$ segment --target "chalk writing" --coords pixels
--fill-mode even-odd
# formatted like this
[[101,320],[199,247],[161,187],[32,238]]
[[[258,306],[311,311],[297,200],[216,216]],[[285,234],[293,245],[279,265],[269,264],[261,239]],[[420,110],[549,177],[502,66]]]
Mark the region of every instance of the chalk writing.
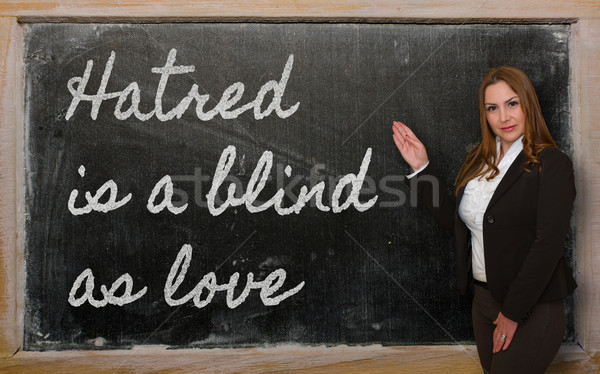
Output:
[[[192,247],[188,244],[184,244],[179,252],[171,268],[166,280],[164,288],[164,298],[168,305],[173,306],[181,305],[191,300],[197,308],[202,308],[210,304],[217,291],[226,291],[226,305],[231,309],[236,308],[244,302],[252,289],[260,289],[260,298],[265,306],[277,306],[284,300],[298,293],[304,287],[305,281],[301,282],[293,288],[276,296],[273,295],[280,290],[286,279],[287,274],[285,270],[280,268],[272,272],[262,281],[255,281],[252,271],[247,274],[245,287],[238,297],[234,299],[234,292],[239,280],[239,272],[231,275],[228,283],[219,285],[214,272],[207,273],[188,294],[178,299],[172,298],[184,280],[192,259]],[[144,287],[133,295],[133,279],[128,273],[122,274],[112,285],[108,290],[105,285],[101,285],[102,300],[96,300],[93,295],[95,287],[94,276],[92,270],[88,268],[83,271],[76,279],[70,291],[68,301],[71,306],[78,307],[87,302],[95,308],[100,308],[110,304],[121,306],[134,302],[146,294],[148,287]],[[79,297],[75,296],[85,281],[85,292]],[[124,283],[125,289],[120,297],[114,295]],[[206,297],[202,298],[205,289]]]
[[[289,55],[280,79],[267,81],[259,90],[254,100],[233,109],[242,98],[245,88],[243,83],[237,81],[225,89],[218,103],[213,109],[205,111],[204,107],[209,99],[209,95],[199,93],[197,84],[193,84],[187,95],[175,107],[168,110],[163,107],[163,95],[171,76],[194,73],[197,68],[193,65],[175,65],[177,50],[172,48],[163,67],[152,67],[150,72],[161,75],[154,98],[154,108],[148,113],[139,112],[141,93],[137,82],[132,82],[121,91],[107,92],[107,87],[115,63],[116,55],[112,50],[95,94],[87,94],[86,89],[92,73],[94,61],[88,60],[83,75],[70,78],[67,85],[72,98],[65,120],[72,118],[81,101],[91,103],[90,117],[96,121],[103,102],[117,98],[114,108],[114,116],[121,121],[133,116],[143,122],[155,117],[162,122],[181,118],[194,100],[197,119],[208,121],[219,115],[224,119],[233,119],[252,108],[255,120],[263,119],[274,112],[282,119],[288,118],[297,111],[300,101],[285,110],[280,106],[294,62],[293,55]],[[324,180],[310,187],[302,186],[294,205],[283,207],[285,189],[281,188],[268,200],[262,204],[257,201],[269,178],[273,164],[273,153],[265,150],[257,163],[244,192],[233,182],[227,186],[227,199],[217,207],[215,203],[220,189],[227,179],[236,157],[236,148],[231,145],[224,149],[217,164],[211,187],[207,195],[207,206],[211,215],[218,216],[228,208],[245,205],[249,213],[259,213],[271,207],[280,215],[298,214],[313,199],[317,208],[324,212],[339,213],[353,205],[358,212],[366,211],[377,202],[378,195],[363,203],[359,199],[371,158],[372,148],[366,150],[358,174],[348,173],[338,181],[332,194],[330,207],[323,204]],[[281,268],[274,270],[261,281],[255,280],[252,272],[247,273],[244,288],[238,296],[233,296],[241,276],[237,271],[231,275],[227,283],[219,284],[214,272],[206,273],[194,288],[181,297],[175,297],[187,274],[192,258],[192,246],[185,243],[179,252],[167,276],[164,287],[164,299],[169,306],[178,306],[191,301],[198,309],[209,305],[218,291],[225,292],[227,305],[231,310],[242,304],[253,289],[259,290],[260,299],[265,306],[276,306],[286,299],[298,293],[304,286],[304,280],[285,292],[280,292],[288,274]],[[75,307],[88,303],[96,308],[112,305],[122,306],[140,299],[147,291],[147,286],[133,294],[133,278],[127,273],[123,274],[108,288],[102,284],[100,288],[103,299],[95,299],[93,294],[95,287],[93,271],[88,267],[74,281],[68,299],[69,304]],[[81,207],[76,207],[79,190],[72,189],[68,202],[68,209],[74,215],[81,215],[96,211],[105,213],[120,208],[132,199],[131,192],[118,201],[118,187],[112,179],[103,184],[94,194],[86,190],[85,197],[87,204]],[[188,205],[174,206],[172,200],[174,187],[171,175],[164,175],[154,186],[147,201],[146,209],[155,215],[166,209],[171,213],[177,215],[185,211]],[[284,167],[284,173],[289,179],[292,174],[291,165]],[[343,192],[349,185],[350,191],[345,201],[340,201]],[[265,97],[271,91],[273,97],[263,110]],[[86,169],[82,164],[77,171],[84,178]],[[82,286],[85,290],[81,296],[77,296]],[[121,296],[115,295],[124,287]],[[124,109],[126,101],[130,103],[128,108]],[[296,184],[302,178],[294,178]]]
[[[150,72],[161,75],[154,99],[154,109],[147,113],[140,112],[139,105],[141,98],[141,93],[137,82],[131,82],[123,91],[106,92],[106,88],[113,69],[116,55],[112,50],[107,62],[99,85],[95,95],[85,93],[93,69],[94,61],[88,59],[83,76],[70,78],[67,85],[72,97],[65,119],[70,120],[81,101],[90,101],[91,105],[90,117],[96,121],[101,106],[104,101],[118,98],[114,111],[114,116],[120,120],[125,120],[134,115],[139,121],[146,121],[154,116],[159,120],[164,122],[175,118],[180,119],[192,102],[196,102],[195,110],[197,118],[204,122],[212,119],[218,114],[224,119],[233,119],[253,108],[254,119],[259,120],[270,115],[273,111],[282,119],[288,118],[297,111],[300,101],[285,110],[281,108],[281,103],[293,65],[294,59],[293,55],[289,55],[279,81],[271,80],[265,83],[258,92],[254,100],[236,109],[231,110],[241,99],[245,89],[244,83],[238,82],[234,83],[225,89],[217,105],[209,111],[205,111],[204,107],[211,97],[207,94],[200,94],[198,84],[193,84],[186,97],[181,100],[177,106],[166,113],[163,112],[162,98],[170,76],[195,72],[195,65],[185,65],[174,66],[177,50],[171,48],[164,67],[153,67]],[[266,95],[272,91],[274,96],[265,110],[261,109]],[[127,110],[123,111],[123,107],[129,97],[131,104]]]
[[[261,212],[273,206],[279,215],[286,215],[293,212],[298,214],[310,199],[314,196],[316,201],[316,205],[319,210],[327,212],[330,208],[322,204],[322,197],[325,186],[323,182],[319,182],[309,192],[306,186],[302,187],[297,200],[295,204],[287,208],[281,206],[285,192],[284,188],[280,188],[274,196],[262,205],[255,207],[254,202],[263,189],[268,179],[273,163],[273,157],[272,152],[268,151],[263,152],[248,183],[245,193],[239,198],[235,198],[237,185],[231,182],[227,189],[227,199],[219,207],[215,206],[215,200],[219,189],[230,171],[236,156],[236,147],[228,146],[222,153],[215,171],[211,188],[206,197],[209,210],[213,216],[218,216],[230,206],[234,207],[244,205],[249,212],[254,213]],[[337,214],[352,205],[361,212],[370,208],[376,203],[378,196],[375,196],[365,203],[359,202],[359,196],[370,161],[372,150],[368,148],[363,159],[358,175],[350,173],[338,181],[332,197],[332,211]],[[339,200],[345,185],[352,185],[351,192],[345,202],[341,206]],[[285,170],[287,176],[291,176],[291,168],[288,164]]]
[[[192,254],[192,248],[189,244],[185,244],[181,249],[169,272],[164,289],[164,294],[167,304],[171,306],[175,306],[183,304],[191,300],[197,308],[202,308],[209,304],[217,291],[226,291],[226,301],[229,308],[231,309],[235,308],[244,302],[252,289],[260,289],[260,298],[264,305],[269,306],[274,306],[279,304],[284,300],[292,296],[301,290],[304,286],[304,280],[295,287],[277,296],[273,296],[281,287],[284,283],[286,278],[286,273],[284,269],[278,269],[269,274],[263,281],[254,281],[254,276],[252,272],[247,274],[246,284],[241,294],[234,300],[234,291],[237,285],[239,278],[239,273],[234,273],[230,278],[228,283],[220,285],[217,282],[214,272],[207,273],[197,285],[186,295],[178,299],[174,299],[173,296],[176,292],[183,281],[186,275],[191,262]],[[207,290],[207,295],[202,299],[203,290]]]
[[[250,213],[259,213],[271,207],[280,215],[284,216],[293,213],[298,214],[314,196],[316,208],[325,212],[341,213],[352,205],[360,212],[370,209],[377,202],[378,194],[363,204],[359,199],[370,161],[372,152],[371,148],[366,149],[358,174],[349,173],[341,178],[336,184],[331,201],[331,208],[323,204],[323,195],[325,188],[325,182],[321,181],[308,190],[308,186],[302,186],[295,203],[287,208],[282,206],[286,188],[281,188],[267,201],[260,205],[255,205],[256,200],[264,188],[269,177],[273,164],[273,153],[265,150],[257,163],[245,190],[241,197],[236,198],[238,186],[231,182],[227,188],[227,198],[220,206],[216,206],[217,194],[228,175],[236,157],[236,147],[228,146],[222,153],[215,171],[211,187],[207,195],[207,206],[211,215],[216,216],[221,214],[229,207],[234,207],[244,205]],[[72,191],[68,204],[70,212],[74,215],[81,215],[94,211],[107,212],[118,208],[127,203],[131,198],[131,192],[120,201],[116,201],[117,187],[113,180],[109,180],[99,189],[94,196],[86,192],[87,205],[81,208],[76,208],[75,203],[78,193],[76,189]],[[173,205],[172,200],[174,186],[170,176],[165,174],[155,185],[148,199],[147,208],[150,212],[156,214],[166,209],[176,215],[186,210],[188,203],[177,207]],[[351,185],[351,190],[345,202],[340,203],[342,192],[347,185]],[[110,197],[106,203],[99,203],[100,198],[110,189]],[[290,178],[292,169],[288,164],[284,170],[286,176]],[[165,191],[162,200],[158,205],[156,200],[161,191]],[[82,165],[79,170],[81,176],[84,176],[85,169]]]
[[[118,189],[116,183],[111,179],[103,184],[96,192],[93,197],[89,191],[86,191],[85,196],[88,203],[87,205],[81,208],[76,208],[75,203],[79,192],[76,189],[72,190],[68,202],[68,210],[74,215],[81,215],[89,213],[92,211],[96,211],[105,213],[119,208],[131,200],[132,194],[130,193],[117,202],[117,197]],[[104,204],[99,202],[107,191],[110,191],[110,195],[107,201]],[[82,178],[85,176],[85,168],[82,164],[77,171]]]
[[[88,268],[81,273],[77,278],[74,283],[69,294],[68,302],[73,306],[78,307],[82,305],[87,301],[93,306],[97,308],[103,307],[109,304],[121,306],[135,301],[142,297],[147,291],[147,287],[143,287],[138,293],[132,295],[133,287],[133,278],[127,273],[123,274],[114,282],[108,291],[105,285],[101,285],[101,289],[104,299],[100,300],[94,299],[93,292],[95,287],[93,274],[92,270]],[[85,293],[77,299],[76,294],[85,279]],[[125,283],[125,290],[121,296],[115,296],[116,291]]]
[[[154,187],[148,201],[147,208],[151,213],[157,213],[161,211],[166,207],[172,213],[176,215],[184,211],[187,207],[187,203],[179,207],[173,206],[172,201],[173,189],[173,185],[170,175],[165,175]],[[159,205],[155,205],[154,201],[158,195],[161,189],[164,189],[164,196],[163,200]]]

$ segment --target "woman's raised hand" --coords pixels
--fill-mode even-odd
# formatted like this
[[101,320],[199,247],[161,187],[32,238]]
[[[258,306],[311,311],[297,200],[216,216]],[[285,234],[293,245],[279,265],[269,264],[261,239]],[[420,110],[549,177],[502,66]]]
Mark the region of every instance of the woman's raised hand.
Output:
[[400,122],[394,121],[393,124],[393,138],[396,145],[404,159],[410,166],[415,171],[426,165],[428,161],[428,158],[425,147],[407,126]]

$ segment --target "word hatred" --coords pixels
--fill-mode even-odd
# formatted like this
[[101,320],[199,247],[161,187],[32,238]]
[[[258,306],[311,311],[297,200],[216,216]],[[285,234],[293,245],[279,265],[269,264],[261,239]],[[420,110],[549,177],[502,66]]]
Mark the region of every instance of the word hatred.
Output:
[[[294,59],[292,55],[288,56],[280,81],[271,80],[265,83],[258,92],[254,100],[236,109],[232,109],[241,99],[245,89],[244,83],[239,82],[233,83],[223,93],[219,102],[213,109],[205,111],[204,107],[210,98],[208,94],[200,94],[198,84],[193,84],[186,97],[181,100],[177,106],[166,113],[163,112],[162,99],[169,77],[174,75],[191,73],[195,71],[195,65],[183,66],[174,66],[177,50],[171,49],[164,67],[153,67],[150,72],[161,75],[154,99],[154,109],[147,113],[140,112],[139,105],[141,98],[140,88],[137,82],[133,82],[121,91],[107,93],[106,89],[111,75],[116,55],[113,50],[106,64],[102,78],[96,94],[92,95],[85,93],[94,63],[93,60],[88,60],[83,76],[70,78],[67,85],[72,97],[65,119],[70,120],[81,101],[88,101],[92,103],[90,115],[92,119],[96,120],[102,103],[106,100],[118,98],[114,111],[114,116],[121,121],[127,119],[133,114],[139,121],[146,121],[154,116],[160,121],[167,121],[176,117],[180,119],[192,102],[196,102],[195,110],[197,118],[203,121],[208,121],[212,119],[218,114],[224,119],[233,119],[253,108],[254,118],[259,120],[269,116],[274,110],[280,118],[285,119],[295,113],[299,106],[299,102],[285,110],[281,108],[281,102],[292,68]],[[273,90],[273,97],[271,103],[262,111],[264,97]],[[124,110],[123,106],[129,98],[131,103],[128,109]]]

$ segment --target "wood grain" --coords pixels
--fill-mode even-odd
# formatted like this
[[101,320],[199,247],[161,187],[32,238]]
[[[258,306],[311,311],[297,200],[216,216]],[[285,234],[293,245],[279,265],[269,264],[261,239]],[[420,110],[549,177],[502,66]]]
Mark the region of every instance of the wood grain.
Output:
[[219,17],[259,17],[321,18],[346,17],[363,19],[368,18],[417,18],[422,19],[457,18],[461,19],[468,18],[487,19],[510,18],[518,19],[539,18],[545,19],[590,16],[599,11],[597,1],[565,0],[536,1],[464,0],[425,0],[419,1],[401,0],[335,0],[331,1],[309,0],[266,0],[244,1],[237,0],[203,1],[149,1],[131,0],[119,1],[93,0],[60,2],[62,1],[39,1],[5,0],[0,5],[0,15],[17,16],[22,19],[40,21],[47,17],[100,17],[122,19],[167,17],[172,18]]
[[[472,346],[430,346],[384,347],[378,346],[356,347],[340,346],[327,348],[322,346],[314,347],[283,346],[271,348],[257,349],[166,350],[162,347],[149,347],[139,348],[133,352],[127,351],[20,353],[11,359],[0,361],[0,373],[76,373],[83,372],[104,373],[172,373],[345,373],[351,372],[370,373],[454,373],[469,374],[482,373],[477,359],[476,348]],[[564,346],[546,373],[597,373],[600,368],[600,355],[592,356],[575,346]]]
[[577,260],[576,276],[579,286],[576,296],[577,312],[577,331],[580,343],[585,349],[600,350],[600,326],[598,322],[600,315],[600,271],[600,229],[600,174],[598,168],[600,161],[600,153],[597,148],[600,143],[600,113],[598,112],[600,91],[600,21],[585,19],[578,22],[575,28],[577,45],[574,57],[578,65],[573,73],[576,77],[575,93],[573,93],[575,106],[574,130],[575,138],[578,142],[575,147],[575,160],[578,195],[575,209],[576,229],[576,251],[575,256]]
[[21,327],[17,320],[17,297],[18,293],[17,276],[16,216],[17,196],[16,188],[17,128],[19,101],[18,96],[21,79],[17,62],[17,57],[20,44],[20,30],[15,18],[5,17],[0,17],[0,186],[0,351],[0,355],[4,356],[15,352],[20,343]]

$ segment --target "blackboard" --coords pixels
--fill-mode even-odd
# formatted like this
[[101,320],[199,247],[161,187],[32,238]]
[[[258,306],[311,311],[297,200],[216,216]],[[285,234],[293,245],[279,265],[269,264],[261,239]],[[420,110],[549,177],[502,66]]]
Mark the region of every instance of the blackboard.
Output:
[[[479,141],[477,92],[480,80],[491,67],[504,64],[520,67],[532,79],[552,134],[563,151],[572,154],[569,84],[569,25],[439,25],[315,23],[207,23],[203,24],[34,24],[25,26],[26,106],[25,151],[25,317],[24,346],[26,350],[127,348],[137,344],[164,344],[174,347],[254,346],[284,343],[317,344],[419,344],[454,343],[472,340],[469,297],[459,297],[455,279],[453,238],[437,226],[401,181],[408,171],[392,141],[391,122],[397,119],[410,125],[428,147],[431,160],[449,187],[470,147]],[[283,188],[282,207],[294,206],[303,186],[317,195],[322,185],[321,209],[314,198],[288,215],[264,204]],[[213,195],[215,209],[208,208],[216,174],[227,177]],[[251,184],[258,193],[247,206],[239,200]],[[273,166],[261,191],[259,163],[267,170],[271,160]],[[230,183],[237,185],[229,206],[223,206]],[[239,272],[238,284],[232,294],[225,290]],[[248,295],[242,294],[250,272],[253,276]],[[573,242],[571,234],[565,251],[571,260]],[[571,309],[567,339],[574,336]],[[194,301],[193,289],[205,288]],[[287,276],[279,291],[273,285]],[[85,296],[93,275],[93,289]],[[95,194],[104,185],[106,193]]]

